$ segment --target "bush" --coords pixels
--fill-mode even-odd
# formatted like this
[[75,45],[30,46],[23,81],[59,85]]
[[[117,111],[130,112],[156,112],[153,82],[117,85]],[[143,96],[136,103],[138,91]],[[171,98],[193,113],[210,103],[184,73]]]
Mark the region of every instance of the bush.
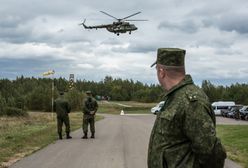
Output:
[[7,107],[4,109],[4,113],[3,114],[7,116],[14,116],[12,117],[17,116],[28,116],[28,115],[27,111],[25,111],[21,109],[13,107]]
[[1,107],[0,110],[0,116],[3,116],[5,113]]
[[6,105],[6,99],[2,97],[1,92],[0,93],[0,116],[3,115],[4,115],[4,108]]
[[65,98],[68,100],[71,107],[71,110],[74,111],[79,111],[81,110],[83,105],[83,101],[85,97],[85,95],[81,93],[77,90],[75,89],[73,89],[71,90],[65,94]]

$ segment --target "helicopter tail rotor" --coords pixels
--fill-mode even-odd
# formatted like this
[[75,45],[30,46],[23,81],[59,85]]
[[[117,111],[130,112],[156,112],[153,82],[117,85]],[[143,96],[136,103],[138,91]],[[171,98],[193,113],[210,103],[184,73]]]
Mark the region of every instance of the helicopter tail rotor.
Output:
[[83,22],[78,24],[79,25],[84,25],[84,24],[86,20],[85,18]]
[[84,28],[88,28],[89,27],[85,25],[86,19],[84,19],[84,21],[78,25],[83,25]]

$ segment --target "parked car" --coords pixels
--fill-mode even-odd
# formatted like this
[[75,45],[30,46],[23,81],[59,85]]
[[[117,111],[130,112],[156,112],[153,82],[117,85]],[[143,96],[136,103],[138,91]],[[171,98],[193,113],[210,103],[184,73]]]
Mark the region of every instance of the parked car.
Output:
[[227,114],[227,117],[231,118],[235,118],[239,119],[240,117],[241,116],[237,117],[237,112],[239,112],[239,110],[244,106],[240,105],[236,105],[234,106],[233,106]]
[[221,109],[221,114],[223,117],[227,117],[228,112],[230,112],[232,107],[233,106],[230,106],[225,109]]
[[160,112],[160,111],[163,106],[165,102],[166,101],[162,101],[158,103],[155,107],[151,108],[151,113],[155,114],[159,112]]
[[240,110],[240,112],[247,111],[248,110],[248,106],[243,106]]
[[240,118],[244,120],[248,120],[248,106],[242,106],[244,107],[240,109]]
[[215,115],[221,115],[221,110],[226,109],[227,109],[231,106],[234,106],[235,104],[235,102],[231,101],[217,101],[219,102],[214,102],[212,103],[212,107],[214,111]]

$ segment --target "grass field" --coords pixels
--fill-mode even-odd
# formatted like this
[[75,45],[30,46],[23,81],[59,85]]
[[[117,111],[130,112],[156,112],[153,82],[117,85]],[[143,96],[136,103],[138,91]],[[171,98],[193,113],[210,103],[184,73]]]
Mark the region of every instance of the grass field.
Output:
[[217,133],[218,137],[220,137],[222,142],[224,145],[227,151],[228,157],[229,158],[241,164],[243,167],[248,168],[248,125],[218,125],[217,128]]
[[130,101],[123,101],[117,102],[113,101],[109,102],[105,101],[101,101],[100,103],[99,101],[99,107],[98,112],[101,113],[116,114],[120,114],[121,110],[124,110],[125,114],[130,114],[134,113],[139,114],[151,114],[150,109],[156,105],[156,103],[142,103]]
[[[50,113],[31,112],[33,113],[29,113],[29,117],[19,118],[15,117],[0,117],[0,167],[6,167],[20,158],[30,154],[53,142],[57,139],[57,133],[55,115],[53,120]],[[70,116],[71,130],[74,130],[80,128],[82,124],[82,113],[78,112],[79,113],[71,113]],[[96,116],[98,120],[103,117]]]

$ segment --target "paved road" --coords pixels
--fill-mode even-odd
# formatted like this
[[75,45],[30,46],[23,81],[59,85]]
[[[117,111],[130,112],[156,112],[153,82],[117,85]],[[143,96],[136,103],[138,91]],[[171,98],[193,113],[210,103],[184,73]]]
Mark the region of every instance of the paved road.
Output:
[[[72,134],[73,139],[69,140],[61,140],[54,143],[30,156],[23,159],[10,167],[13,168],[146,168],[147,149],[150,133],[155,117],[152,115],[127,115],[123,116],[113,115],[105,115],[106,118],[96,123],[96,139],[83,140],[79,138],[82,136],[82,131],[78,130]],[[236,168],[237,166],[232,162],[228,161],[226,168]]]

